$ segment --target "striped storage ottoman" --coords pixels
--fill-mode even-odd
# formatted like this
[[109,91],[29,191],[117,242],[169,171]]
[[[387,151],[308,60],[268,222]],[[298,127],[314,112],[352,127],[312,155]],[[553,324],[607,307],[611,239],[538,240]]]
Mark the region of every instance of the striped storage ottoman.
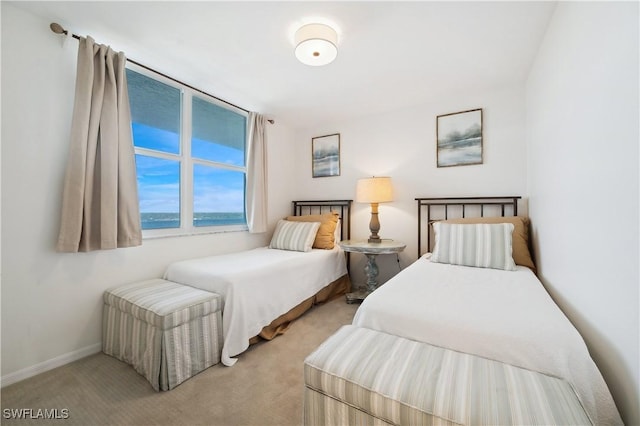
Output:
[[150,382],[155,390],[170,390],[192,376],[219,362],[222,342],[221,301],[220,295],[161,279],[153,279],[120,286],[104,292],[103,328],[103,352],[131,365]]
[[438,347],[367,329],[349,325],[342,328],[328,339],[304,361],[305,392],[304,399],[304,425],[351,425],[358,424],[403,425],[522,425],[526,424],[565,425],[588,425],[592,424],[569,383],[561,379],[491,360]]

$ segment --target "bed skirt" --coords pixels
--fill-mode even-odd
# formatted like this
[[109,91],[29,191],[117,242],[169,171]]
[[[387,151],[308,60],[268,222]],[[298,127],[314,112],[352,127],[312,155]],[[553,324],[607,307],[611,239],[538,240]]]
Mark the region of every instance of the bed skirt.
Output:
[[351,285],[349,274],[344,275],[326,286],[317,293],[299,304],[273,321],[267,326],[263,328],[259,334],[250,339],[250,344],[256,343],[262,340],[271,340],[278,335],[285,333],[293,321],[301,316],[315,305],[324,303],[350,291]]

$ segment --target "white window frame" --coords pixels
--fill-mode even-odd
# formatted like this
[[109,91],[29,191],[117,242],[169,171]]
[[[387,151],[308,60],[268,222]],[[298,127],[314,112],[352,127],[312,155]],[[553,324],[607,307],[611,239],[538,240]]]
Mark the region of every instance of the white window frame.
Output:
[[[246,179],[247,169],[246,165],[247,147],[247,142],[245,138],[245,166],[238,166],[216,162],[211,160],[195,159],[191,157],[192,119],[192,100],[194,96],[223,108],[230,110],[247,118],[247,128],[248,126],[248,113],[242,109],[229,105],[203,93],[176,82],[166,77],[129,62],[126,67],[136,72],[180,90],[180,104],[181,118],[179,154],[175,154],[134,146],[135,154],[180,162],[180,228],[142,229],[143,239],[147,239],[205,234],[248,231],[248,224],[201,226],[197,227],[193,225],[193,215],[194,189],[193,174],[194,164],[198,164],[223,169],[243,172],[245,176],[245,207],[246,205]],[[248,139],[248,127],[245,134]]]

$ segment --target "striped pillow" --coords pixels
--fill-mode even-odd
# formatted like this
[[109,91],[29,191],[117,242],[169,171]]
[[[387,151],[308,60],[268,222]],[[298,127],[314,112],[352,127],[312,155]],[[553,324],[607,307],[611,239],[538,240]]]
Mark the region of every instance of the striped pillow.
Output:
[[512,235],[514,227],[513,223],[483,224],[453,224],[436,222],[433,226],[435,234],[435,247],[430,261],[435,262],[477,267],[507,270],[515,270],[515,263],[512,256]]
[[300,222],[320,222],[320,226],[316,235],[315,240],[312,246],[313,248],[326,249],[333,249],[335,244],[335,239],[334,234],[339,218],[338,212],[328,212],[330,213],[296,216],[288,216],[285,220]]
[[318,230],[320,226],[320,222],[298,222],[283,220],[279,220],[270,243],[269,248],[305,252],[310,251]]

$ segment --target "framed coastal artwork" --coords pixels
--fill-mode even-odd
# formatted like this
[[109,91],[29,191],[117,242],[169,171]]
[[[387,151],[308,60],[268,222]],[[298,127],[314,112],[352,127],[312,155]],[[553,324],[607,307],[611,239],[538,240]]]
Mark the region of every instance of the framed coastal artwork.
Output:
[[314,178],[319,177],[340,176],[340,134],[331,134],[312,138],[312,175]]
[[437,121],[436,125],[437,133],[437,167],[444,167],[479,164],[483,163],[483,118],[482,109],[476,109],[441,115],[437,116]]

